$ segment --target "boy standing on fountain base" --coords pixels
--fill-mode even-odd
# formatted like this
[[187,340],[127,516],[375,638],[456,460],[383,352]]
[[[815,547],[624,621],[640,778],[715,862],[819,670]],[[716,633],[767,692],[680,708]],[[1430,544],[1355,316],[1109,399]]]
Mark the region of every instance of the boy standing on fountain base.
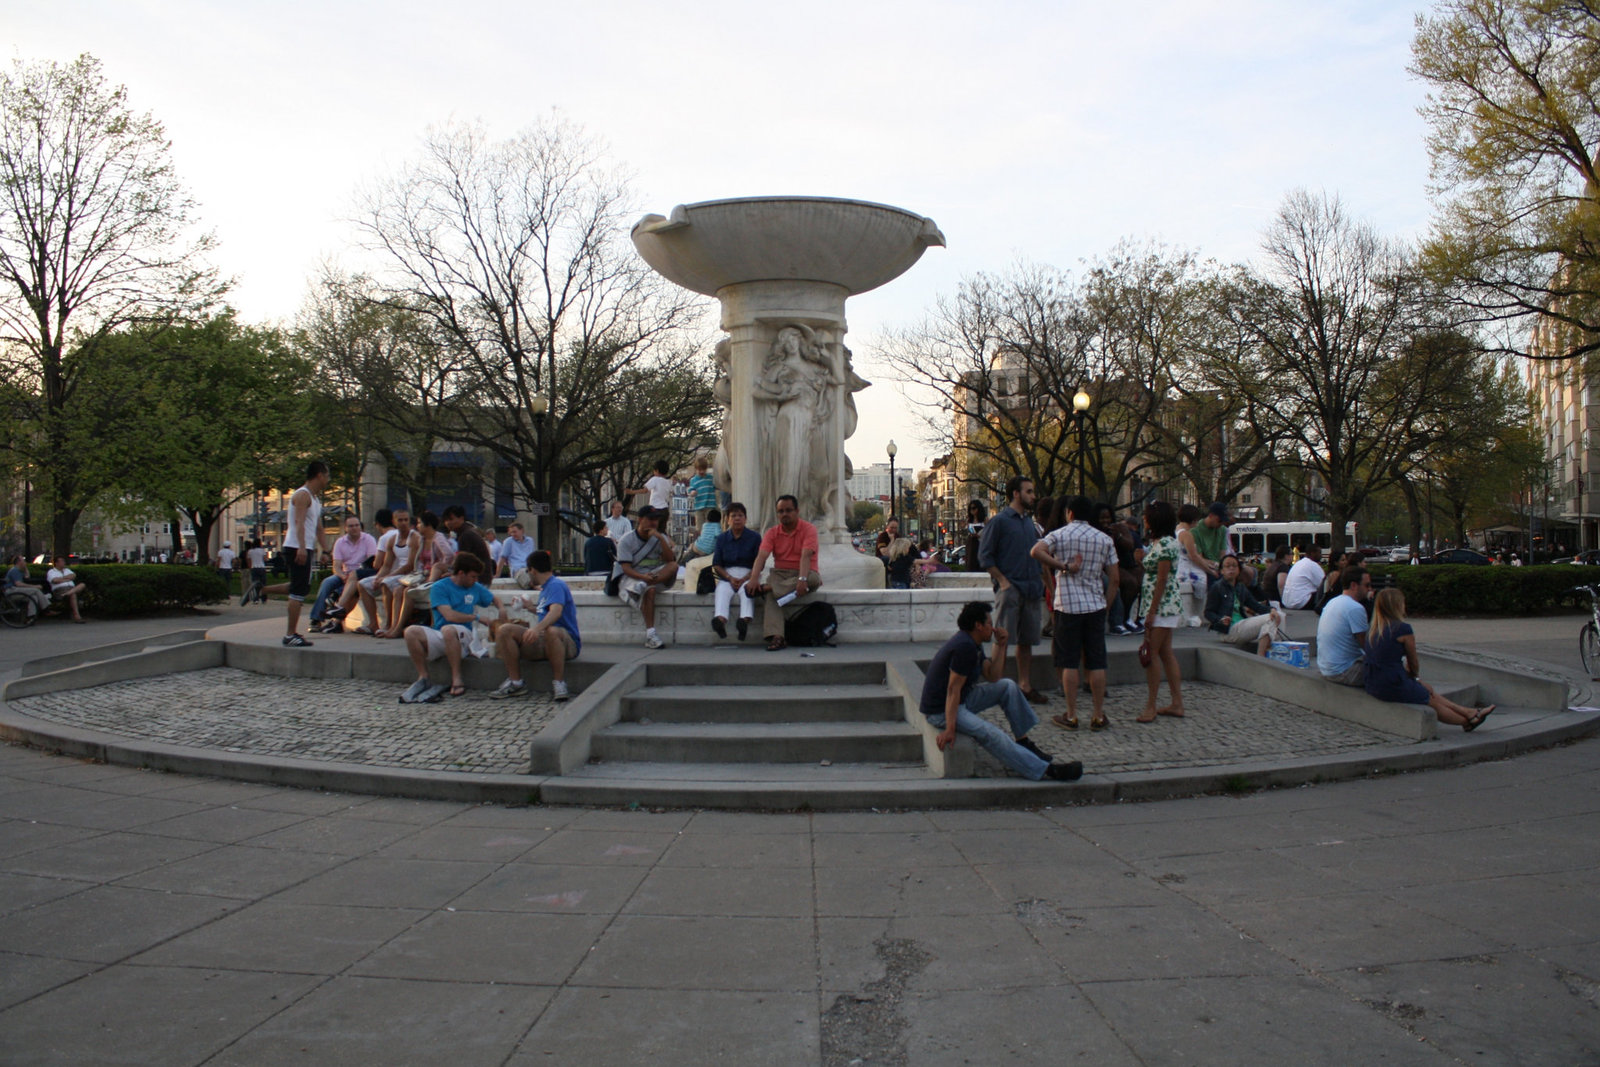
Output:
[[328,466],[323,461],[313,461],[308,465],[305,484],[294,492],[290,502],[288,528],[284,540],[285,557],[289,573],[286,635],[281,643],[288,647],[308,647],[312,643],[297,632],[304,601],[310,590],[312,570],[318,558],[326,551],[321,521],[322,505],[320,495],[330,481]]

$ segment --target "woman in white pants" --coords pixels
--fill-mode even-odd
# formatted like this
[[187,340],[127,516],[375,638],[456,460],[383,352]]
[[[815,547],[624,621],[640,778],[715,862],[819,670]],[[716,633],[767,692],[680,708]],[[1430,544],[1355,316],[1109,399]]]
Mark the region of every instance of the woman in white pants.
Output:
[[1182,599],[1185,624],[1194,628],[1202,625],[1202,612],[1207,599],[1210,584],[1217,576],[1214,564],[1201,553],[1191,531],[1193,526],[1202,517],[1199,509],[1191,504],[1184,504],[1177,512],[1178,522],[1176,536],[1181,549],[1179,558],[1173,569]]
[[754,600],[746,590],[746,580],[760,551],[761,536],[746,526],[747,518],[745,505],[733,501],[724,511],[725,531],[718,535],[712,553],[712,568],[718,579],[715,589],[715,605],[712,626],[719,637],[727,638],[726,625],[735,592],[739,599],[738,634],[740,641],[745,639],[754,611]]
[[1220,578],[1210,586],[1205,605],[1205,618],[1211,629],[1217,631],[1225,642],[1247,648],[1254,647],[1258,654],[1266,655],[1272,642],[1279,634],[1282,617],[1261,603],[1240,580],[1241,567],[1236,556],[1230,555],[1222,558]]

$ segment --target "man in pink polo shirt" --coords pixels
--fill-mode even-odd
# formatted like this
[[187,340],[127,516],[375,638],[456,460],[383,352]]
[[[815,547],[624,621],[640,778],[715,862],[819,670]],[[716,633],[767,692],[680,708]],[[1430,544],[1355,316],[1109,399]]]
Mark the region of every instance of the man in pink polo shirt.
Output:
[[[764,593],[763,628],[767,651],[779,651],[787,646],[784,632],[785,610],[802,598],[822,586],[822,579],[814,567],[818,552],[818,538],[815,526],[799,518],[797,497],[785,494],[777,499],[778,524],[768,529],[762,537],[759,553],[745,586],[751,597]],[[760,584],[760,576],[770,557],[773,565],[765,585]],[[779,602],[792,593],[795,598],[784,605]]]

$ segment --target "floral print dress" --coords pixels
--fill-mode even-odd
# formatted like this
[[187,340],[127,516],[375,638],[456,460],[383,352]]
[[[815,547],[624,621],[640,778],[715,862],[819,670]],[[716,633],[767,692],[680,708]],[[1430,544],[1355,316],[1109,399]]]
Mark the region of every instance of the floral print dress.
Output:
[[1155,613],[1156,617],[1181,617],[1183,613],[1179,588],[1177,563],[1183,551],[1179,542],[1174,536],[1166,536],[1159,539],[1147,548],[1143,561],[1144,576],[1140,596],[1139,618],[1146,618],[1151,614],[1150,603],[1156,586],[1159,563],[1164,560],[1171,564],[1162,597]]

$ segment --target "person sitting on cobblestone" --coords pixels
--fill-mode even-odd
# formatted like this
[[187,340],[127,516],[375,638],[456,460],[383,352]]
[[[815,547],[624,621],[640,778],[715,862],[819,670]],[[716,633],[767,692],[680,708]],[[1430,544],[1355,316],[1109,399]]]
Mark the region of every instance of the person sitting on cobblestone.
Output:
[[529,557],[527,570],[532,581],[531,587],[539,592],[535,625],[527,626],[512,622],[500,625],[496,639],[497,652],[507,670],[507,680],[490,695],[496,698],[522,697],[530,691],[521,676],[521,659],[545,660],[550,664],[553,700],[560,701],[569,699],[564,668],[566,662],[577,658],[581,650],[581,638],[574,599],[565,581],[553,575],[553,562],[549,551],[537,550]]
[[639,610],[646,628],[645,648],[660,649],[664,644],[655,627],[655,602],[658,590],[671,588],[676,580],[678,568],[672,543],[666,535],[658,531],[657,524],[667,514],[647,505],[638,511],[636,529],[623,537],[617,547],[617,557],[612,576],[618,578],[618,593],[624,603]]
[[[958,631],[936,653],[927,670],[919,708],[932,726],[941,730],[935,741],[941,752],[953,743],[958,732],[970,736],[1009,770],[1031,780],[1074,781],[1082,775],[1081,762],[1054,762],[1026,736],[1039,720],[1014,681],[1000,676],[1008,634],[991,623],[991,605],[976,600],[964,605],[957,619]],[[1007,715],[1011,737],[978,713],[997,705]],[[986,655],[982,645],[992,639],[999,652],[993,659]]]
[[1221,575],[1209,587],[1204,614],[1208,627],[1219,634],[1226,643],[1245,648],[1254,647],[1259,655],[1265,656],[1279,633],[1283,617],[1270,609],[1256,598],[1244,580],[1238,558],[1228,554],[1221,562]]
[[461,671],[464,649],[470,646],[478,611],[495,604],[494,593],[479,580],[486,565],[470,552],[459,552],[453,558],[453,570],[449,579],[435,582],[430,589],[431,618],[429,622],[408,626],[404,632],[406,648],[419,677],[400,696],[400,702],[407,703],[436,700],[443,689],[430,683],[427,663],[443,655],[451,671],[450,696],[465,694]]

